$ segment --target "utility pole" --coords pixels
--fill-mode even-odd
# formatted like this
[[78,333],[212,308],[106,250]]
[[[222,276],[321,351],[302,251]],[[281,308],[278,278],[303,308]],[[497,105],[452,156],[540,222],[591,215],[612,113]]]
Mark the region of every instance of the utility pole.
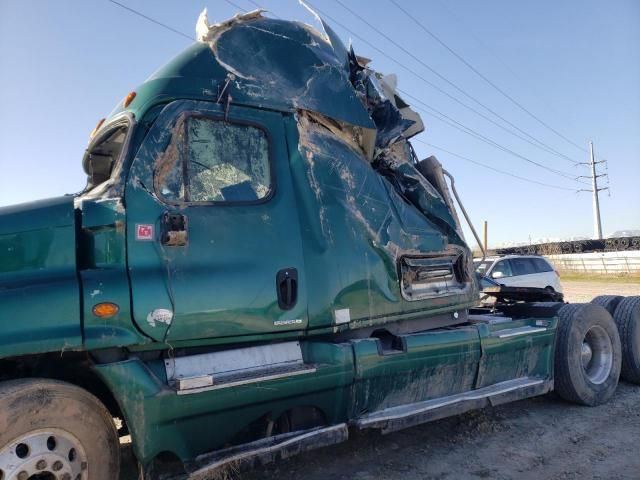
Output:
[[597,181],[598,175],[596,175],[596,164],[593,145],[593,142],[589,141],[590,151],[590,160],[592,183],[593,204],[594,228],[594,234],[595,238],[599,240],[602,239],[602,230],[600,212],[598,193]]
[[593,206],[593,214],[594,238],[600,240],[602,239],[602,228],[599,201],[599,191],[608,190],[608,187],[602,188],[598,188],[598,183],[597,179],[601,177],[607,176],[607,174],[597,174],[596,165],[607,161],[605,160],[596,161],[594,151],[593,142],[589,141],[589,145],[590,161],[587,163],[581,163],[578,165],[588,165],[591,170],[591,176],[579,176],[577,179],[583,178],[591,180],[592,187],[590,190],[586,189],[577,190],[578,192],[585,191],[592,192]]
[[488,223],[485,219],[483,226],[483,239],[484,249],[486,253],[488,250]]

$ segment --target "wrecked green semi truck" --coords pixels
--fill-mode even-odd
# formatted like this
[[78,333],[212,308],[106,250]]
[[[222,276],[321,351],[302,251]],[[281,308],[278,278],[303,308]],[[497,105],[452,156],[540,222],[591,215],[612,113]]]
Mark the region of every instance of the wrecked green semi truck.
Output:
[[638,347],[627,336],[624,356],[615,322],[604,306],[516,302],[499,303],[492,309],[474,309],[479,295],[470,250],[464,240],[442,166],[433,158],[418,160],[408,139],[423,130],[421,119],[395,90],[395,78],[374,72],[322,22],[322,33],[302,23],[271,19],[254,11],[217,25],[200,24],[200,39],[148,79],[96,128],[82,161],[88,184],[80,194],[0,208],[0,480],[43,478],[109,480],[119,477],[119,435],[129,434],[143,475],[152,476],[154,461],[177,458],[195,479],[229,466],[253,466],[309,449],[346,440],[351,430],[375,429],[385,433],[472,409],[546,393],[555,388],[566,399],[590,405],[605,402],[614,392],[622,366],[638,376]]

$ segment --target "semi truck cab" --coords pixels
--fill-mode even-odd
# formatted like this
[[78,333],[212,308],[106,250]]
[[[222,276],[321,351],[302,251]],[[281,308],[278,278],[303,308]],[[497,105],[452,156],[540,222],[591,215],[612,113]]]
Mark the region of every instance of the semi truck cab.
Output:
[[[41,472],[86,479],[117,479],[120,434],[130,433],[142,473],[151,479],[156,459],[177,458],[193,478],[235,465],[250,466],[347,439],[353,429],[377,429],[385,433],[470,409],[545,393],[556,387],[573,400],[592,405],[606,400],[615,389],[621,366],[620,339],[610,314],[600,305],[568,306],[561,303],[517,304],[476,310],[478,295],[472,260],[440,162],[434,157],[418,160],[409,139],[425,129],[420,118],[398,92],[395,77],[374,71],[321,20],[321,32],[301,23],[266,18],[257,10],[211,26],[204,18],[199,40],[164,66],[128,96],[94,131],[82,161],[88,184],[79,194],[0,209],[0,478],[32,478]],[[122,420],[119,433],[114,426],[113,417]]]

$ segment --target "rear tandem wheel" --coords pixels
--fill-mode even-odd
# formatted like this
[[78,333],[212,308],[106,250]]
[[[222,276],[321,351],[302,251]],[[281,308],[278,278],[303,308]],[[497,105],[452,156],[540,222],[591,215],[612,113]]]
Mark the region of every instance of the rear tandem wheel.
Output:
[[640,384],[640,296],[623,297],[618,304],[613,315],[620,337],[622,349],[622,361],[621,378],[631,383]]
[[615,311],[617,307],[620,302],[624,297],[616,295],[601,295],[592,299],[590,303],[592,304],[599,305],[603,307],[613,316]]
[[614,321],[605,308],[595,304],[566,304],[557,311],[559,319],[555,355],[554,382],[555,390],[563,399],[576,403],[593,406],[607,402],[613,395],[617,386],[620,374],[622,359],[620,337]]

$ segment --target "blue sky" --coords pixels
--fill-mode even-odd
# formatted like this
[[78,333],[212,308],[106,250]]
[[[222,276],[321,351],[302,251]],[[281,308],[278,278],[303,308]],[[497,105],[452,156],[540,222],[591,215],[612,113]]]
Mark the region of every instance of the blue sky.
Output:
[[[640,227],[640,2],[633,0],[588,0],[517,2],[502,0],[472,1],[398,0],[411,15],[536,116],[584,149],[593,139],[598,157],[608,159],[611,196],[603,192],[601,203],[604,233]],[[189,43],[186,39],[142,19],[105,0],[82,1],[1,1],[0,9],[0,206],[78,191],[85,183],[80,161],[91,130],[125,95]],[[345,42],[352,38],[357,54],[373,59],[372,66],[379,71],[398,74],[399,87],[464,125],[524,157],[572,175],[587,175],[588,171],[513,136],[434,89],[354,36],[363,37],[407,68],[499,123],[503,122],[428,70],[425,64],[532,137],[576,161],[587,161],[588,154],[562,139],[501,95],[430,37],[387,0],[342,0],[352,9],[419,59],[420,63],[381,36],[333,0],[311,0],[316,6],[350,29],[332,25]],[[490,244],[541,238],[566,238],[593,234],[590,194],[541,186],[496,173],[416,141],[414,145],[421,158],[434,153],[455,177],[459,191],[477,227],[488,220]],[[590,188],[535,166],[451,127],[431,115],[422,115],[427,127],[420,139],[450,151],[528,179],[568,188]],[[125,4],[192,36],[199,11],[208,6],[210,22],[226,19],[238,10],[223,0],[173,1],[119,0]],[[257,2],[279,16],[315,24],[314,19],[295,0],[266,0]],[[253,9],[249,0],[234,0],[242,8]]]

